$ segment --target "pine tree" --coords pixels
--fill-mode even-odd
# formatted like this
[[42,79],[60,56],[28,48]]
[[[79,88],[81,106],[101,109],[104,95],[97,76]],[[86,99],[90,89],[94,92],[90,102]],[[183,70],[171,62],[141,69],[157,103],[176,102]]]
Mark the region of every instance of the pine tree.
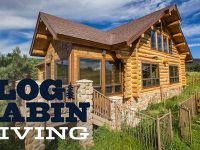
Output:
[[69,85],[68,84],[67,94],[66,95],[69,100],[72,99],[74,99],[73,87],[71,83],[71,81]]

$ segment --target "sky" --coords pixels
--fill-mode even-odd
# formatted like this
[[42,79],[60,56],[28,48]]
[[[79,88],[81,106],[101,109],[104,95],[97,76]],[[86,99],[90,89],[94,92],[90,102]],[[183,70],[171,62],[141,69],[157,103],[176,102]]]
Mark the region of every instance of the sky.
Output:
[[12,51],[16,46],[19,46],[23,54],[27,54],[28,55],[34,30],[36,24],[37,18],[39,11],[44,12],[67,19],[68,19],[82,23],[102,30],[107,30],[125,23],[167,6],[175,3],[177,6],[182,18],[181,26],[186,39],[190,49],[194,58],[200,58],[200,0],[0,0],[0,53],[5,54]]

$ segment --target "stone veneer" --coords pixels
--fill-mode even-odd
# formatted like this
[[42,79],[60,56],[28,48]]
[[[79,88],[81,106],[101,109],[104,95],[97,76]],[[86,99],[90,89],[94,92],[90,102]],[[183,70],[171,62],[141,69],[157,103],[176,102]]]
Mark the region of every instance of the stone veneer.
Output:
[[82,80],[80,80],[76,81],[77,89],[77,102],[88,102],[90,103],[90,107],[87,111],[87,122],[84,122],[78,121],[77,126],[86,127],[88,131],[89,135],[86,140],[81,140],[80,142],[83,146],[88,145],[92,145],[93,143],[93,130],[92,117],[93,101],[92,102],[93,96],[93,84],[92,86],[93,81],[84,79]]
[[137,98],[131,98],[122,105],[123,109],[129,109],[129,108],[137,110],[143,110],[147,109],[147,108],[150,104],[157,103],[161,102],[167,99],[175,96],[181,93],[183,89],[182,86],[178,86],[180,87],[163,88],[146,92],[140,94],[140,97],[136,99]]

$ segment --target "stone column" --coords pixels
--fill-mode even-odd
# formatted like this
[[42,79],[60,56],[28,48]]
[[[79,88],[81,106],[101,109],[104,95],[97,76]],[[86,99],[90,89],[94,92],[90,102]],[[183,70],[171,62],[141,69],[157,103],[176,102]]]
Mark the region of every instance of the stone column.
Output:
[[80,102],[88,102],[90,103],[90,107],[87,112],[87,122],[83,122],[79,121],[77,124],[77,126],[84,127],[86,127],[88,131],[89,135],[87,139],[88,140],[84,140],[80,141],[81,144],[86,145],[92,145],[93,143],[93,129],[92,118],[93,102],[93,81],[89,80],[88,80],[82,79],[84,80],[80,80],[76,81],[77,89],[77,100],[78,104]]
[[121,107],[123,100],[123,98],[119,96],[113,96],[108,98],[111,100],[111,125],[112,129],[116,129],[120,130],[121,124],[120,115],[121,117]]

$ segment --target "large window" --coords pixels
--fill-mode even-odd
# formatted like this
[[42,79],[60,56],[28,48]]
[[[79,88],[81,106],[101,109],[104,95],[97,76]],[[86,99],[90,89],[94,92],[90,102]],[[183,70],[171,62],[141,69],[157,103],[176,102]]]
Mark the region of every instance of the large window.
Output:
[[157,32],[157,36],[158,46],[158,50],[162,51],[162,37],[160,31],[158,34]]
[[47,63],[46,66],[46,79],[51,79],[51,63]]
[[121,92],[122,89],[121,84],[121,64],[120,62],[106,61],[105,68],[105,74],[106,90],[106,94],[111,93]]
[[157,49],[156,48],[156,36],[154,35],[156,35],[155,31],[151,30],[150,32],[151,40],[151,48]]
[[168,40],[166,36],[163,36],[163,40],[164,52],[168,53],[168,47],[167,40]]
[[169,53],[172,54],[172,40],[169,40]]
[[79,63],[80,67],[79,75],[80,79],[85,79],[92,80],[93,82],[94,87],[98,90],[100,91],[102,89],[100,88],[101,82],[101,61],[96,59],[89,59],[81,58]]
[[55,69],[56,69],[55,76],[56,79],[62,80],[63,84],[68,84],[68,60],[59,60],[61,61],[56,61],[55,66],[56,64]]
[[166,34],[162,33],[158,30],[150,30],[151,42],[151,48],[156,49],[160,51],[164,51],[163,52],[172,54],[172,41]]
[[143,63],[142,66],[142,76],[143,86],[144,88],[147,87],[157,86],[160,85],[159,74],[159,65],[157,64],[151,64]]
[[173,83],[178,83],[179,81],[179,75],[178,66],[169,66],[169,77],[171,85]]

